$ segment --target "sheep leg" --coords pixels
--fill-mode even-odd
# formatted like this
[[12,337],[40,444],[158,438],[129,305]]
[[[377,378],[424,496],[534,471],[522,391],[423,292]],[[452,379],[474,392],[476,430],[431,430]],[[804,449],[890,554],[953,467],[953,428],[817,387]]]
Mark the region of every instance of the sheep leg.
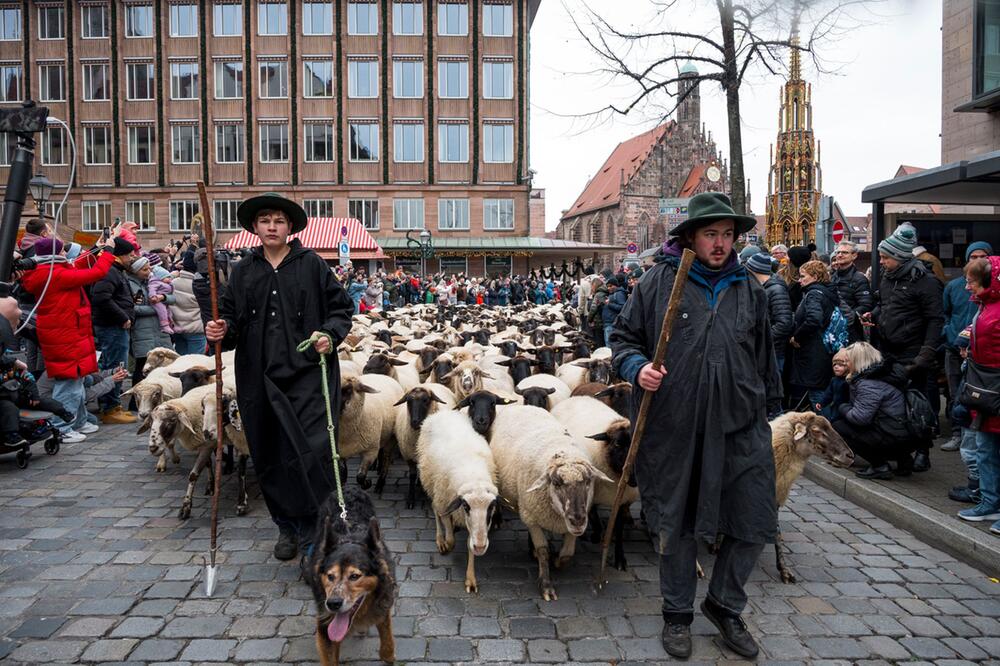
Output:
[[238,499],[236,509],[237,515],[241,516],[246,514],[248,509],[248,494],[246,488],[246,475],[248,456],[240,453],[237,459],[238,481],[238,488],[237,495]]
[[189,483],[179,513],[179,518],[186,521],[190,516],[193,500],[195,485],[202,471],[209,461],[211,457],[212,450],[209,448],[204,448],[199,451],[194,465],[189,474]]
[[592,505],[589,512],[588,521],[590,524],[590,542],[596,544],[601,543],[603,532],[603,525],[597,505]]
[[377,457],[378,453],[376,452],[375,456],[367,456],[362,457],[356,480],[358,484],[362,489],[366,490],[370,488],[372,484],[367,478],[367,474],[370,467]]
[[627,561],[625,556],[623,540],[625,524],[625,516],[630,515],[627,505],[622,505],[619,509],[614,529],[614,557],[613,564],[616,569],[623,571],[627,571]]
[[224,453],[222,474],[229,475],[234,471],[234,446],[230,444],[225,447]]
[[557,596],[550,579],[549,564],[549,551],[547,539],[541,527],[529,525],[528,529],[532,544],[535,557],[538,563],[538,583],[541,594],[545,601],[552,601],[557,600]]
[[465,582],[465,586],[466,592],[470,594],[478,592],[478,584],[475,573],[475,568],[474,564],[475,556],[470,546],[468,550],[468,555]]
[[415,462],[409,462],[408,465],[408,491],[406,505],[406,509],[413,509],[415,505],[417,476],[418,476]]
[[775,543],[776,565],[781,579],[783,583],[788,583],[795,584],[796,578],[784,561],[782,546],[783,546],[783,538],[779,527]]
[[173,464],[180,464],[181,459],[175,448],[173,441],[166,446],[170,451]]
[[161,473],[165,471],[167,463],[167,454],[165,450],[160,455],[156,464],[155,468],[156,472]]
[[555,562],[555,568],[561,570],[567,566],[575,553],[575,548],[577,537],[569,533],[564,534],[562,545]]
[[380,448],[377,459],[378,476],[375,485],[375,491],[380,497],[384,489],[390,465],[390,452],[385,448]]
[[[214,492],[215,481],[214,464],[208,464],[208,476],[204,494],[206,496],[211,496]],[[214,446],[209,449],[209,455],[214,454]]]
[[444,536],[445,529],[443,524],[443,520],[451,521],[449,517],[444,519],[435,512],[435,520],[436,533],[435,540],[440,554],[447,554],[450,550]]
[[454,522],[452,516],[443,516],[444,535],[444,539],[447,550],[446,552],[450,552],[454,549],[455,543],[455,535]]

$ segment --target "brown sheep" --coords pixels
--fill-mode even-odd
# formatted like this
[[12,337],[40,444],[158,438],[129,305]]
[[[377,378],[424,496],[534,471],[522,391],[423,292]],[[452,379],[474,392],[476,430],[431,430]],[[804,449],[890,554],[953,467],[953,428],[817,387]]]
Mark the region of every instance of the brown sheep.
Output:
[[572,392],[572,396],[588,396],[596,398],[613,409],[625,418],[631,418],[631,404],[632,386],[627,381],[609,385],[599,382],[587,382],[576,387]]

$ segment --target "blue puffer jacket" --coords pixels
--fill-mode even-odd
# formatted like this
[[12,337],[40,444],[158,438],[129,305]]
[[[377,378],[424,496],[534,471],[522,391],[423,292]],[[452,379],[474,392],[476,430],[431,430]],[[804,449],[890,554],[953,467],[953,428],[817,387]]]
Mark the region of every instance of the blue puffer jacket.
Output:
[[856,375],[850,379],[850,402],[840,406],[841,415],[852,425],[862,427],[874,427],[887,436],[893,438],[905,439],[909,437],[906,427],[906,407],[905,396],[902,389],[906,384],[905,372],[901,365],[884,362],[875,365]]
[[950,281],[945,287],[943,293],[943,313],[946,321],[943,328],[944,344],[950,348],[957,349],[957,337],[964,329],[971,325],[973,319],[978,309],[978,305],[971,300],[971,293],[965,289],[966,281],[963,275]]
[[607,302],[602,311],[602,319],[605,326],[613,323],[624,307],[628,298],[627,288],[619,287],[610,295]]

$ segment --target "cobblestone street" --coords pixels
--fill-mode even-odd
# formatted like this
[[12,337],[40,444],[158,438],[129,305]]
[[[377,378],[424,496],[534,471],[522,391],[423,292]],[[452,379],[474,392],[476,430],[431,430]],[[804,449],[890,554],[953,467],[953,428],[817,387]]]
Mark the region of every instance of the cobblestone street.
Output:
[[[158,475],[144,443],[129,427],[115,427],[49,457],[38,447],[27,470],[19,470],[8,455],[0,465],[0,659],[8,663],[315,663],[313,607],[295,562],[279,563],[270,555],[276,533],[251,480],[251,512],[235,516],[235,477],[226,477],[221,512],[222,581],[212,599],[203,598],[202,557],[208,550],[209,499],[201,494],[206,479],[200,481],[191,520],[176,518],[192,457]],[[784,537],[799,584],[778,583],[772,549],[767,549],[748,589],[752,603],[745,617],[762,645],[762,661],[810,663],[1000,662],[1000,583],[803,479],[781,514]],[[612,572],[612,583],[598,596],[591,591],[598,547],[582,543],[570,570],[553,574],[559,600],[548,604],[539,600],[524,527],[511,519],[492,539],[488,554],[477,560],[480,595],[468,596],[463,589],[465,550],[461,535],[455,553],[441,557],[435,550],[433,520],[426,505],[403,509],[404,468],[397,466],[378,505],[381,523],[396,557],[400,592],[394,620],[398,662],[651,663],[667,660],[661,648],[657,560],[638,529],[628,532],[629,572]],[[694,662],[718,662],[735,658],[719,642],[710,623],[696,616]],[[344,655],[356,663],[376,660],[375,630],[367,637],[346,640]]]

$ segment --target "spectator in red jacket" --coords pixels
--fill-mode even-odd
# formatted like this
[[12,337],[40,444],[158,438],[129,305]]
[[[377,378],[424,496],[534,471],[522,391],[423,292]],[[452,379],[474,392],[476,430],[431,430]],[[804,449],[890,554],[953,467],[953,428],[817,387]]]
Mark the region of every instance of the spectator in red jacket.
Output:
[[83,378],[97,371],[96,349],[91,318],[91,307],[83,287],[96,282],[106,275],[115,258],[111,250],[114,246],[112,238],[104,242],[103,250],[91,267],[89,263],[90,257],[83,258],[71,265],[62,254],[64,244],[56,238],[42,238],[35,243],[35,252],[40,264],[23,275],[21,281],[24,288],[39,300],[36,316],[38,340],[42,350],[47,373],[54,380],[53,398],[64,406],[66,411],[76,416],[72,422],[58,424],[64,441],[82,441],[87,433],[96,431],[96,426],[87,423],[84,383]]

